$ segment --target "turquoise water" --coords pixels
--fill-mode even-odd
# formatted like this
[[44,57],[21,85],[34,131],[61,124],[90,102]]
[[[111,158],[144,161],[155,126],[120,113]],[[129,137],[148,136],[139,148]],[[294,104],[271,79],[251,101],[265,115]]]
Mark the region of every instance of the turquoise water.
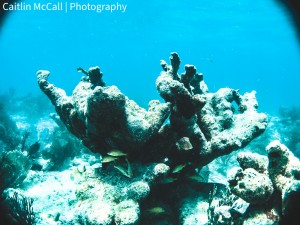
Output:
[[[160,59],[168,60],[170,52],[177,51],[183,64],[194,64],[203,73],[206,82],[212,92],[224,87],[239,89],[242,93],[256,89],[261,112],[276,113],[280,105],[291,106],[300,104],[299,86],[300,82],[300,47],[292,24],[284,10],[272,0],[257,1],[247,0],[239,1],[233,0],[221,1],[197,0],[178,1],[172,0],[161,1],[155,0],[145,2],[128,0],[118,2],[127,6],[125,12],[116,11],[112,12],[78,11],[38,11],[28,10],[10,11],[0,31],[0,71],[1,77],[0,92],[4,93],[10,88],[14,88],[17,94],[40,93],[35,76],[37,70],[44,69],[51,71],[50,81],[66,90],[69,95],[82,76],[75,71],[80,66],[86,69],[92,66],[99,65],[104,74],[104,80],[109,85],[116,85],[129,97],[145,107],[150,99],[160,99],[155,87],[155,81],[161,70],[159,63]],[[118,1],[83,0],[79,2],[94,4],[114,4]],[[23,3],[46,2],[43,0],[24,0]],[[54,3],[58,1],[47,1]]]

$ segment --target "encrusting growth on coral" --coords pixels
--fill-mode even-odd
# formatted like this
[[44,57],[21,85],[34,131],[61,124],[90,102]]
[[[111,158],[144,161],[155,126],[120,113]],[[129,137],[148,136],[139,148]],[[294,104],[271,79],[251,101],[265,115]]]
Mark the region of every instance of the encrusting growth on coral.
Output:
[[286,146],[281,144],[277,139],[269,144],[266,148],[268,155],[269,162],[268,167],[269,175],[275,188],[281,193],[282,199],[282,212],[285,217],[289,217],[293,218],[297,213],[296,206],[299,206],[300,200],[300,162],[298,158],[294,156],[294,155]]
[[[167,103],[162,104],[157,101],[150,102],[148,111],[138,106],[134,101],[130,100],[115,86],[100,86],[98,82],[91,83],[91,80],[83,79],[77,86],[73,92],[72,97],[67,96],[63,90],[56,87],[48,82],[48,76],[51,74],[47,71],[38,71],[38,82],[42,90],[50,99],[54,105],[57,112],[63,122],[70,131],[76,136],[83,141],[85,145],[95,152],[99,152],[103,154],[112,149],[121,149],[127,152],[134,151],[145,144],[153,135],[157,133],[169,114],[169,108]],[[101,73],[96,69],[100,67],[93,67],[86,73],[93,74],[92,70]]]
[[[156,223],[179,224],[183,221],[193,221],[193,217],[183,216],[190,213],[189,208],[175,215],[185,204],[186,199],[195,199],[193,188],[202,190],[204,178],[198,173],[201,168],[217,158],[244,147],[263,132],[267,126],[267,115],[257,112],[258,104],[254,91],[241,94],[239,90],[224,87],[214,93],[210,92],[204,80],[203,74],[198,72],[196,66],[188,64],[184,66],[184,72],[179,74],[181,60],[176,52],[172,52],[169,64],[161,59],[162,70],[156,81],[156,87],[164,103],[154,100],[150,101],[148,110],[143,109],[125,95],[115,86],[108,86],[103,80],[103,75],[99,67],[92,67],[87,71],[78,67],[78,71],[85,75],[75,88],[71,96],[67,96],[64,90],[56,87],[47,80],[51,72],[42,70],[37,72],[37,79],[41,90],[48,96],[55,108],[62,122],[70,132],[80,139],[84,145],[94,152],[102,155],[101,165],[94,169],[87,167],[79,173],[84,175],[90,173],[97,175],[89,179],[89,187],[84,182],[77,192],[77,198],[83,201],[78,205],[79,217],[86,221],[97,221],[90,224],[110,224],[113,220],[119,224],[136,224],[140,221],[147,221],[147,216],[154,212],[159,212],[156,218],[151,219]],[[300,174],[299,163],[286,147],[277,142],[272,142],[267,148],[268,158],[254,153],[243,152],[238,154],[237,160],[240,166],[232,169],[228,174],[228,193],[223,195],[224,199],[214,200],[212,196],[208,204],[211,224],[226,224],[233,223],[240,224],[244,221],[260,221],[262,217],[276,222],[292,214],[293,199],[298,199]],[[98,202],[88,194],[93,190],[96,196],[103,185],[113,179],[120,181],[116,188],[105,188],[105,207],[91,202]],[[164,195],[168,196],[166,204],[156,205],[151,204]],[[168,198],[179,200],[175,205],[169,205]],[[100,218],[98,207],[107,209]],[[82,179],[79,175],[73,174],[73,179]],[[102,180],[96,178],[99,174]]]
[[[160,61],[163,69],[155,84],[162,98],[171,103],[170,123],[166,125],[162,128],[162,137],[169,137],[169,144],[160,143],[165,147],[172,145],[185,137],[186,143],[190,142],[192,148],[188,151],[183,152],[177,151],[173,148],[170,152],[169,158],[182,158],[185,160],[190,160],[198,166],[206,165],[211,161],[219,156],[227,154],[246,145],[253,139],[265,130],[267,123],[267,119],[266,115],[256,111],[258,106],[255,96],[255,92],[240,94],[235,90],[228,88],[223,88],[215,93],[209,93],[207,86],[203,80],[203,74],[197,72],[196,67],[192,65],[185,65],[185,72],[179,76],[173,72],[177,73],[180,61],[177,53],[172,53],[170,59],[172,65],[168,65],[165,61]],[[235,112],[233,104],[234,102],[238,105],[239,113]],[[175,155],[181,155],[179,156],[171,157]]]
[[275,140],[270,143],[266,148],[268,155],[268,157],[260,155],[256,153],[244,152],[240,152],[237,159],[240,166],[231,169],[227,176],[230,190],[235,194],[249,203],[255,205],[256,205],[259,210],[259,206],[263,206],[259,214],[257,209],[252,208],[252,211],[257,214],[265,215],[270,219],[276,221],[273,223],[277,225],[281,216],[281,224],[296,224],[292,221],[297,215],[297,210],[300,203],[300,162],[286,146]]
[[[63,90],[48,82],[50,72],[41,70],[37,72],[38,83],[41,89],[50,99],[62,121],[71,132],[80,139],[92,151],[104,154],[113,149],[120,149],[126,153],[131,161],[146,161],[159,162],[166,157],[171,164],[186,163],[193,168],[201,167],[219,156],[227,154],[246,145],[265,130],[267,123],[267,118],[265,114],[257,112],[258,104],[256,100],[254,91],[240,95],[237,89],[223,88],[215,93],[210,93],[203,79],[203,74],[197,72],[196,66],[190,65],[185,65],[185,72],[179,75],[180,59],[177,53],[171,53],[171,66],[162,59],[161,64],[163,70],[156,82],[157,90],[166,103],[161,103],[156,100],[150,101],[148,111],[138,106],[134,101],[130,100],[115,86],[106,86],[102,78],[102,74],[99,67],[94,67],[86,71],[81,68],[77,69],[89,77],[82,79],[74,90],[72,96],[67,96]],[[238,105],[239,114],[233,106],[234,101]],[[169,123],[165,122],[169,117]]]

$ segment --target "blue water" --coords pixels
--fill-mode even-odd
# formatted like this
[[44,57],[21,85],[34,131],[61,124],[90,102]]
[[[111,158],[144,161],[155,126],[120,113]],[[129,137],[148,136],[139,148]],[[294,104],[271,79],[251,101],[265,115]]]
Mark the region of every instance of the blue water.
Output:
[[[104,74],[104,80],[109,85],[116,85],[129,97],[145,107],[150,99],[161,99],[155,88],[155,81],[161,70],[159,63],[160,59],[168,60],[169,53],[175,51],[179,53],[182,61],[181,72],[184,64],[194,64],[203,75],[211,92],[223,87],[239,88],[242,93],[256,89],[261,112],[276,113],[279,106],[291,106],[300,104],[300,94],[299,90],[300,80],[300,48],[296,33],[286,12],[272,0],[227,0],[221,1],[199,0],[167,0],[163,1],[155,0],[149,1],[123,0],[118,3],[127,4],[126,12],[107,12],[97,13],[93,11],[62,12],[54,11],[14,11],[10,13],[0,31],[0,72],[1,76],[0,91],[4,93],[10,88],[14,88],[19,95],[30,93],[40,93],[35,76],[37,70],[44,69],[51,71],[50,81],[66,90],[69,95],[82,76],[75,70],[79,66],[88,69],[89,67],[99,65]],[[117,1],[84,0],[80,3],[116,3]],[[31,3],[38,0],[24,0],[23,3]]]

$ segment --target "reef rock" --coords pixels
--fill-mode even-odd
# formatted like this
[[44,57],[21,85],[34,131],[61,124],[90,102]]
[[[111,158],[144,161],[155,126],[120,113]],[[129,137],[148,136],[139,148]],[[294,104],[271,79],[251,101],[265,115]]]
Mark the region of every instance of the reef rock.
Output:
[[[130,100],[115,86],[106,86],[99,67],[93,67],[86,71],[81,68],[77,69],[85,75],[74,90],[72,96],[67,96],[64,90],[56,87],[48,81],[50,72],[41,70],[37,72],[37,78],[40,88],[50,99],[62,121],[70,132],[80,139],[91,151],[102,154],[102,170],[92,176],[93,182],[82,183],[76,192],[76,196],[80,203],[75,205],[78,210],[77,221],[83,220],[91,224],[108,224],[112,221],[118,224],[135,224],[153,217],[155,221],[169,221],[168,225],[179,219],[183,221],[198,220],[203,210],[196,212],[194,217],[175,215],[184,204],[190,185],[194,186],[195,190],[201,188],[202,178],[195,172],[200,168],[206,165],[214,159],[243,147],[264,131],[267,125],[267,118],[265,114],[257,112],[258,104],[256,100],[254,91],[240,95],[237,89],[223,88],[215,93],[210,93],[203,79],[203,74],[197,73],[195,65],[185,65],[185,72],[178,76],[180,61],[178,53],[172,53],[170,58],[171,66],[161,60],[163,70],[156,80],[156,86],[160,95],[166,102],[161,104],[158,100],[150,101],[148,110],[139,107],[134,101]],[[177,198],[179,203],[175,205],[168,202],[161,205],[151,205],[147,198],[163,197],[172,199]],[[220,214],[224,215],[224,224],[227,224],[227,212],[221,209]],[[123,179],[112,182],[121,175]],[[265,192],[262,197],[268,197],[269,192]],[[259,182],[265,177],[257,176]],[[87,173],[80,169],[78,173]],[[103,176],[107,180],[103,183]],[[99,202],[105,204],[100,207]],[[101,215],[100,208],[104,210]],[[179,195],[176,190],[181,190]],[[102,177],[101,183],[98,178]]]
[[232,168],[227,176],[230,190],[236,195],[253,205],[259,206],[256,208],[251,208],[246,217],[245,224],[255,223],[266,224],[278,224],[280,219],[280,224],[295,224],[294,218],[297,216],[297,210],[300,205],[300,162],[286,146],[275,140],[270,143],[266,148],[268,155],[268,159],[264,156],[254,153],[244,152],[238,153],[238,161],[241,167]]
[[264,204],[272,195],[274,191],[273,185],[271,180],[268,175],[267,170],[267,158],[256,153],[244,152],[239,152],[237,158],[237,160],[241,167],[235,167],[231,169],[228,173],[227,178],[232,193],[238,196],[248,202],[254,204]]
[[292,211],[300,206],[300,162],[288,148],[277,140],[275,140],[266,147],[266,151],[268,152],[269,163],[268,168],[269,174],[275,188],[281,193],[282,197],[282,209],[283,215],[292,214],[291,210]]
[[[170,59],[172,65],[168,65],[165,61],[161,61],[162,71],[156,82],[157,90],[166,103],[160,103],[156,100],[150,102],[148,111],[140,107],[134,101],[130,100],[115,86],[105,86],[99,67],[90,68],[88,72],[79,67],[78,71],[87,75],[77,86],[70,97],[61,89],[48,82],[50,72],[41,70],[37,72],[38,83],[42,91],[49,97],[62,121],[71,132],[80,139],[90,149],[94,152],[105,154],[112,149],[120,149],[125,152],[130,161],[150,162],[160,162],[164,159],[168,159],[168,166],[175,166],[179,164],[186,165],[185,171],[204,166],[219,156],[224,155],[245,146],[264,131],[267,125],[267,118],[265,114],[257,112],[258,104],[256,100],[254,91],[240,95],[237,89],[223,88],[215,93],[209,93],[202,74],[197,72],[194,65],[185,65],[185,72],[179,76],[177,73],[180,66],[180,60],[177,53],[172,53]],[[238,105],[238,109],[234,108],[234,103]],[[169,116],[169,123],[165,122]]]
[[[161,154],[161,148],[173,163],[187,163],[193,167],[204,166],[216,158],[243,147],[265,130],[267,123],[267,118],[265,114],[261,113],[257,113],[258,104],[255,97],[255,91],[242,95],[236,90],[228,88],[222,88],[215,93],[209,93],[207,86],[204,82],[202,73],[197,73],[196,67],[192,65],[185,65],[185,72],[179,76],[177,73],[179,67],[180,61],[177,53],[172,53],[170,59],[172,65],[168,65],[165,61],[161,61],[163,70],[157,79],[156,86],[159,93],[164,100],[171,103],[170,118],[170,123],[163,126],[156,141],[155,149],[160,149],[154,154]],[[237,104],[238,109],[235,109],[234,104]]]
[[252,168],[248,168],[244,170],[240,168],[234,168],[229,171],[228,176],[228,182],[232,193],[238,196],[246,201],[250,203],[259,203],[261,204],[266,202],[270,198],[274,191],[272,183],[268,176],[264,174],[258,172]]
[[[77,86],[73,92],[72,97],[67,96],[63,90],[56,87],[48,82],[48,76],[51,74],[47,71],[37,71],[38,82],[42,91],[49,97],[61,119],[69,130],[76,136],[82,140],[85,145],[95,152],[99,152],[103,154],[112,149],[121,149],[127,152],[135,150],[157,133],[169,114],[169,104],[165,103],[162,104],[157,101],[150,101],[148,111],[138,106],[135,102],[130,100],[124,95],[120,91],[116,86],[107,86],[94,85],[102,82],[95,82],[91,83],[87,80],[82,80]],[[89,71],[90,74],[96,68],[92,68]]]

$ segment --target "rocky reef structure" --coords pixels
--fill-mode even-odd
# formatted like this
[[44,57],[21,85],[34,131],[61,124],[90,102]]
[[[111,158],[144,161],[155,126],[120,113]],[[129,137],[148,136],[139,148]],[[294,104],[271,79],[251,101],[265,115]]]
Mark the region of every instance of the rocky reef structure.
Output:
[[255,153],[242,152],[238,154],[237,159],[241,167],[233,168],[230,171],[228,175],[228,182],[232,192],[236,195],[241,197],[246,201],[250,203],[257,204],[265,203],[273,194],[274,190],[272,182],[267,173],[267,161],[266,157],[259,155]]
[[273,141],[265,148],[268,153],[269,163],[268,168],[269,174],[275,189],[281,193],[282,204],[282,208],[283,220],[285,224],[295,224],[291,223],[297,214],[297,209],[299,208],[300,204],[300,162],[298,158],[294,156],[294,155],[286,146],[282,144],[278,141]]
[[[166,125],[162,128],[162,135],[165,140],[165,136],[169,137],[169,141],[167,145],[172,146],[170,150],[170,158],[182,158],[185,162],[188,161],[198,166],[206,165],[214,159],[218,157],[229,153],[245,146],[252,140],[263,132],[267,125],[267,118],[265,114],[257,113],[258,104],[255,97],[255,91],[242,95],[236,90],[228,88],[222,88],[215,93],[209,93],[202,74],[196,72],[196,67],[192,65],[186,65],[184,73],[179,77],[177,73],[180,63],[180,59],[176,53],[172,53],[170,58],[171,62],[170,66],[164,61],[160,61],[164,70],[157,79],[156,84],[158,90],[162,98],[171,103],[170,123]],[[236,103],[239,109],[233,108]],[[184,144],[180,144],[184,138],[185,140]],[[188,149],[184,147],[190,145]],[[176,143],[176,149],[173,143]],[[165,144],[164,149],[167,147]]]
[[[103,75],[99,67],[93,67],[86,71],[80,67],[77,72],[81,72],[85,75],[74,90],[72,96],[67,96],[65,91],[55,86],[47,80],[51,72],[42,70],[37,72],[37,80],[42,91],[48,96],[61,120],[69,131],[81,140],[83,144],[93,152],[102,154],[102,165],[88,165],[75,171],[80,174],[92,174],[82,180],[72,176],[77,181],[76,196],[78,203],[75,207],[79,211],[76,221],[81,221],[91,224],[109,224],[113,221],[119,224],[143,224],[151,218],[152,224],[187,224],[197,218],[192,216],[187,220],[186,215],[189,210],[184,210],[186,203],[183,199],[189,198],[194,199],[199,190],[204,190],[200,184],[203,180],[198,174],[199,170],[217,157],[228,154],[247,145],[256,137],[263,133],[267,125],[267,115],[257,112],[258,105],[255,95],[255,91],[241,95],[238,90],[223,88],[214,93],[209,92],[201,73],[197,73],[196,67],[192,65],[186,65],[184,74],[178,75],[180,60],[177,53],[172,53],[170,59],[170,66],[162,59],[161,64],[163,69],[156,81],[157,90],[166,103],[161,103],[157,100],[150,101],[148,110],[141,108],[133,101],[129,99],[115,86],[107,86],[103,80]],[[93,204],[96,198],[103,199],[104,209],[99,215],[99,205]],[[156,199],[165,199],[163,206],[151,205]],[[171,199],[177,199],[176,204],[170,203]],[[91,169],[93,173],[86,173]],[[179,211],[185,212],[181,215]]]
[[261,223],[268,220],[268,224],[298,224],[294,219],[297,214],[296,210],[300,204],[300,162],[286,146],[275,140],[266,147],[268,157],[257,154],[256,153],[244,152],[239,153],[237,159],[241,167],[232,168],[228,174],[228,179],[229,187],[233,194],[241,198],[250,204],[250,209],[248,212],[248,220],[255,221]]
[[[166,158],[175,164],[182,162],[191,164],[195,167],[206,165],[215,158],[227,154],[244,146],[264,131],[267,125],[267,118],[265,114],[257,113],[258,104],[255,97],[255,92],[239,94],[238,90],[223,88],[215,93],[209,93],[203,79],[203,75],[196,72],[196,66],[186,65],[184,73],[179,76],[178,72],[180,61],[178,53],[172,53],[170,59],[172,65],[168,65],[165,61],[161,61],[163,70],[157,79],[156,86],[159,93],[167,103],[161,103],[157,100],[150,101],[148,111],[140,107],[133,101],[128,99],[116,86],[106,86],[102,79],[102,74],[99,67],[90,68],[87,72],[81,68],[77,69],[86,75],[74,90],[72,96],[67,96],[63,90],[56,87],[47,80],[51,72],[45,71],[37,71],[38,83],[41,89],[50,99],[62,121],[71,133],[78,137],[90,149],[94,152],[105,154],[112,149],[119,149],[126,153],[130,161],[146,161],[159,162]],[[237,104],[239,113],[236,112],[233,103]],[[169,117],[169,123],[165,122]]]
[[[169,104],[165,103],[161,104],[157,101],[150,102],[148,111],[138,106],[134,101],[130,100],[115,86],[104,86],[104,83],[96,80],[101,79],[99,67],[89,68],[87,73],[91,79],[83,79],[77,86],[73,92],[72,97],[67,96],[63,90],[56,87],[48,82],[48,77],[50,73],[47,71],[38,71],[38,82],[41,89],[50,99],[62,121],[73,134],[83,141],[84,144],[93,151],[103,154],[112,149],[121,149],[126,152],[131,152],[136,151],[144,145],[152,136],[158,132],[162,125],[169,115]],[[92,76],[97,73],[99,76]]]

